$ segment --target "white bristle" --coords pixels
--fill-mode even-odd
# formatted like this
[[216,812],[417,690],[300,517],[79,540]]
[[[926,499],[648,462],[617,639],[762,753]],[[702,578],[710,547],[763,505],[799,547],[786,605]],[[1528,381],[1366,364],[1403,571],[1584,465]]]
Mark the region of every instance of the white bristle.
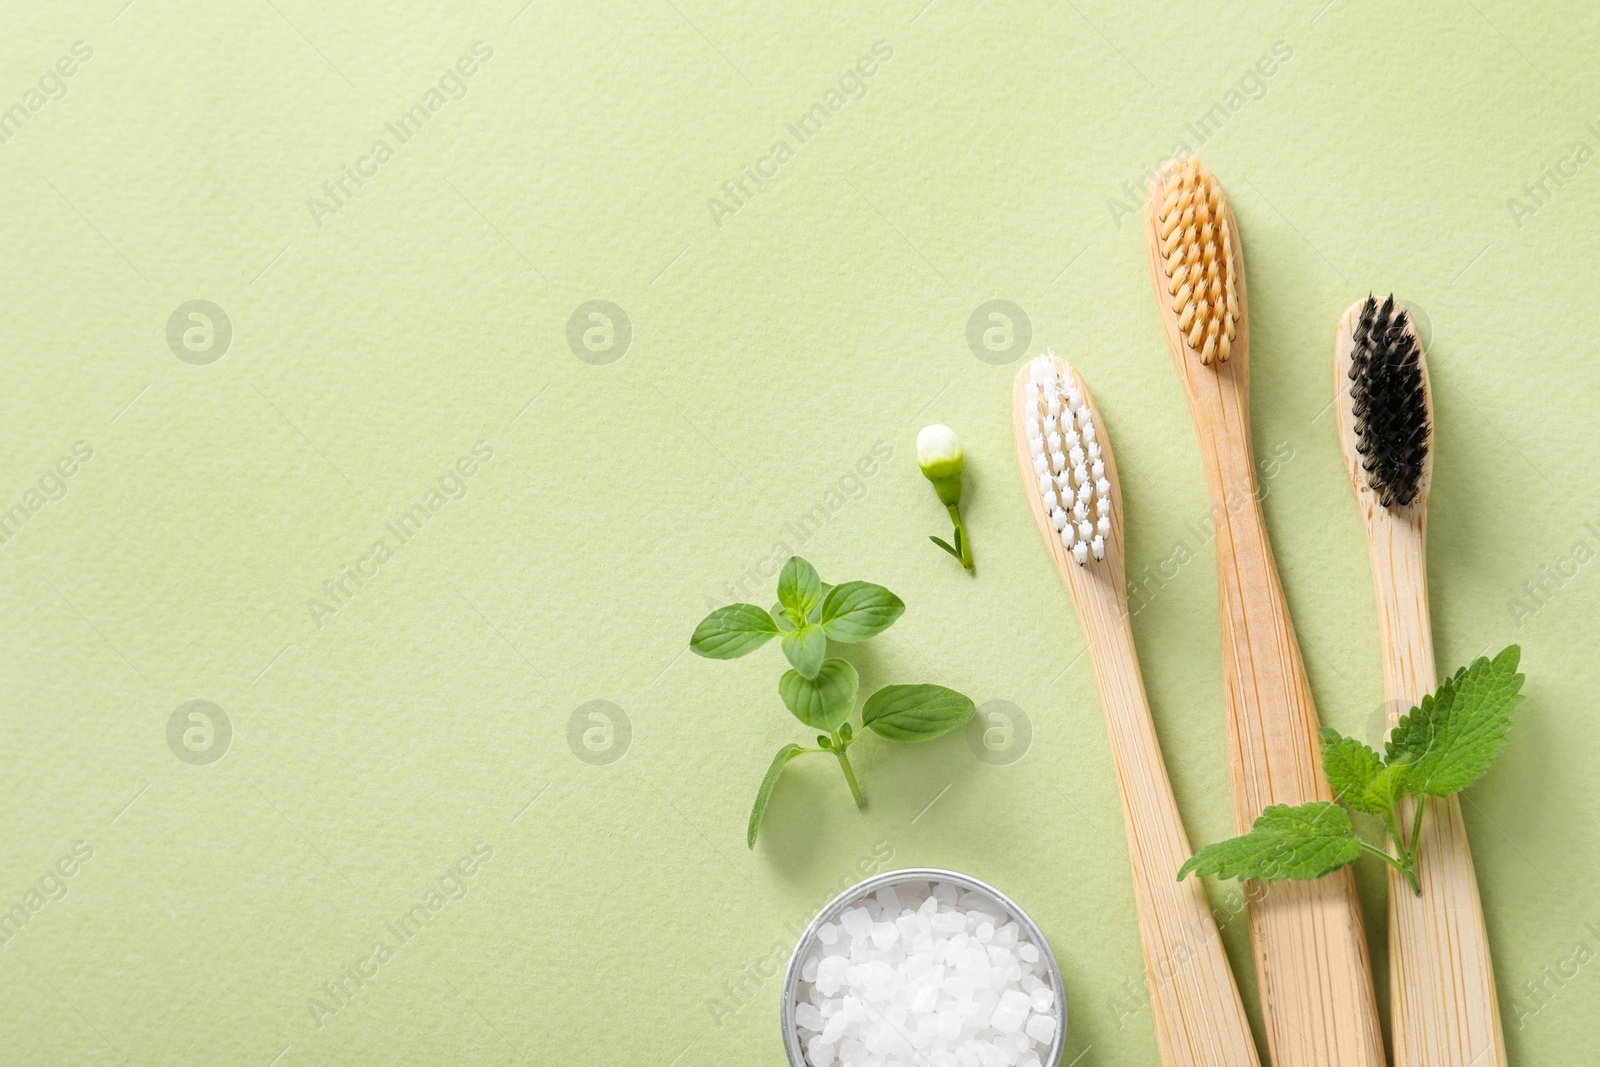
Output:
[[1104,558],[1106,542],[1111,534],[1111,491],[1093,412],[1069,367],[1059,370],[1053,353],[1032,360],[1025,386],[1026,399],[1025,426],[1044,511],[1061,542],[1079,564]]

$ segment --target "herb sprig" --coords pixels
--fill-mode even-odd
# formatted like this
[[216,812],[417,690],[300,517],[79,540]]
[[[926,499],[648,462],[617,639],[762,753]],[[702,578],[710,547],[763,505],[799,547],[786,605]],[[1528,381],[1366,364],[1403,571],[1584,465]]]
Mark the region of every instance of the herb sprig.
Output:
[[[1320,734],[1324,772],[1341,805],[1328,802],[1267,806],[1246,835],[1202,847],[1178,870],[1179,881],[1190,873],[1240,879],[1314,879],[1353,862],[1364,853],[1373,854],[1399,871],[1418,895],[1422,892],[1417,869],[1419,835],[1428,798],[1449,796],[1471,785],[1487,771],[1503,748],[1524,679],[1517,671],[1521,648],[1513,644],[1491,660],[1484,656],[1456,672],[1394,725],[1382,756],[1361,742],[1324,727]],[[1390,848],[1381,848],[1359,838],[1346,808],[1381,820]],[[1403,810],[1412,805],[1409,835],[1403,835]]]
[[[846,659],[826,657],[827,642],[861,643],[890,627],[904,612],[905,604],[885,587],[860,580],[827,586],[809,562],[797,556],[789,558],[778,577],[778,602],[770,611],[744,602],[712,610],[695,629],[689,648],[697,654],[714,660],[744,657],[776,636],[791,667],[779,678],[778,691],[783,703],[801,723],[818,732],[815,748],[788,743],[776,753],[759,787],[747,828],[747,846],[753,848],[771,794],[788,763],[801,755],[823,753],[835,756],[858,808],[866,803],[846,750],[859,738],[849,720],[858,694],[859,675]],[[862,709],[862,727],[896,743],[931,740],[965,724],[974,712],[973,700],[953,690],[933,684],[886,685],[867,698]]]

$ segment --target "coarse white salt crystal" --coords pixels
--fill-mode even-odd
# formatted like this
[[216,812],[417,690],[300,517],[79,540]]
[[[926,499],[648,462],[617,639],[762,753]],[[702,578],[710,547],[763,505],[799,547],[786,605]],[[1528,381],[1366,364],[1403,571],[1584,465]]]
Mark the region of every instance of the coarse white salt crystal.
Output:
[[1030,1010],[1028,997],[1019,990],[1008,990],[1002,994],[991,1018],[991,1025],[1002,1033],[1013,1033],[1020,1030]]
[[1047,1045],[1053,1041],[1056,1033],[1056,1021],[1053,1016],[1049,1016],[1042,1014],[1032,1014],[1024,1025],[1026,1035],[1039,1043]]
[[841,915],[840,923],[853,940],[861,941],[866,939],[870,934],[873,924],[871,918],[865,909],[857,908],[846,909]]
[[881,890],[843,910],[838,920],[820,924],[816,943],[800,968],[793,1021],[811,1067],[885,1067],[914,1063],[921,1067],[1038,1067],[1059,1033],[1054,990],[1047,979],[1042,954],[1018,925],[987,897],[943,883],[900,883],[889,894]]

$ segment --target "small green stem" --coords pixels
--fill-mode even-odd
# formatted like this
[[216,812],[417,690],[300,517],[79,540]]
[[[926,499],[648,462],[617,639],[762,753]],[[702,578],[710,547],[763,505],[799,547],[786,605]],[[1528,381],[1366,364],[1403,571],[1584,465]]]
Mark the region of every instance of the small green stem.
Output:
[[857,806],[860,810],[865,808],[865,800],[845,750],[848,744],[836,734],[834,738],[835,747],[833,753],[837,758]]
[[960,561],[963,567],[971,574],[974,569],[970,544],[970,539],[960,514],[958,505],[952,504],[947,506],[947,510],[959,535],[960,549]]
[[1363,849],[1378,857],[1401,873],[1407,876],[1408,880],[1413,880],[1413,874],[1403,862],[1390,855],[1387,851],[1378,848],[1364,841],[1358,842]]
[[1414,862],[1416,860],[1419,850],[1419,840],[1424,811],[1427,799],[1426,795],[1416,797],[1416,806],[1409,848]]

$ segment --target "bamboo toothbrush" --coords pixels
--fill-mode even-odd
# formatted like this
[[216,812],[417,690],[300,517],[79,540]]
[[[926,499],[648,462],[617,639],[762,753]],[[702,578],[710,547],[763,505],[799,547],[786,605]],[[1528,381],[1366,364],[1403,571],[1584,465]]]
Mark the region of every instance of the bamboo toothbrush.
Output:
[[[1147,243],[1157,304],[1200,440],[1215,528],[1228,744],[1237,830],[1244,834],[1266,806],[1334,799],[1320,769],[1317,718],[1264,523],[1252,455],[1248,402],[1248,322],[1242,251],[1231,209],[1216,178],[1195,158],[1170,163],[1156,178],[1147,209]],[[1263,894],[1251,893],[1250,922],[1270,1060],[1277,1067],[1382,1067],[1384,1055],[1367,949],[1352,874],[1345,868],[1316,880],[1273,882]]]
[[1033,359],[1017,376],[1014,386],[1014,429],[1024,484],[1036,522],[1080,616],[1101,695],[1121,793],[1159,1052],[1165,1067],[1257,1067],[1259,1059],[1206,896],[1198,879],[1179,883],[1173,873],[1191,853],[1158,745],[1135,653],[1127,605],[1119,483],[1111,448],[1086,386],[1072,366],[1050,354]]
[[[1437,687],[1426,586],[1425,529],[1432,460],[1432,411],[1426,366],[1413,324],[1391,295],[1380,305],[1372,297],[1352,305],[1340,321],[1335,350],[1338,432],[1367,536],[1379,609],[1385,694],[1390,710],[1390,725]],[[1389,884],[1389,944],[1392,1042],[1395,1067],[1505,1067],[1507,1060],[1482,910],[1458,798],[1434,798],[1424,807],[1418,852],[1419,895],[1392,869]]]

